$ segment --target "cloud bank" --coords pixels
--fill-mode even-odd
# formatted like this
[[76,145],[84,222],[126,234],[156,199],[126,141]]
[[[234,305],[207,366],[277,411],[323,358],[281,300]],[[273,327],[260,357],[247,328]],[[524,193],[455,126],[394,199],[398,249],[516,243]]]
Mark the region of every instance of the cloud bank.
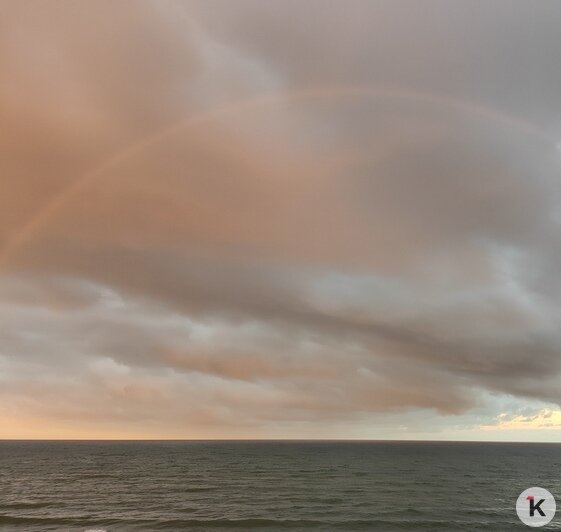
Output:
[[551,2],[430,2],[432,10],[412,2],[377,2],[131,1],[4,2],[0,19],[0,104],[2,168],[0,210],[0,437],[455,437],[522,427],[526,420],[549,419],[538,427],[554,429],[561,398],[561,366],[559,149],[561,76],[557,67],[559,4]]

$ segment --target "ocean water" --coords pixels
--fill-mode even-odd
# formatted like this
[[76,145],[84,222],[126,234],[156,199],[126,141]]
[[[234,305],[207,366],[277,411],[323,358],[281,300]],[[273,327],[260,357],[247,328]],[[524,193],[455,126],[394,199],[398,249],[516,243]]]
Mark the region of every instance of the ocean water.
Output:
[[[514,507],[517,496],[527,487],[540,486],[550,490],[554,496],[561,496],[561,445],[543,444],[377,442],[12,442],[0,442],[0,530],[50,531],[237,530],[292,530],[471,531],[480,530],[499,531],[530,530],[518,520]],[[561,509],[559,515],[544,530],[561,530]]]

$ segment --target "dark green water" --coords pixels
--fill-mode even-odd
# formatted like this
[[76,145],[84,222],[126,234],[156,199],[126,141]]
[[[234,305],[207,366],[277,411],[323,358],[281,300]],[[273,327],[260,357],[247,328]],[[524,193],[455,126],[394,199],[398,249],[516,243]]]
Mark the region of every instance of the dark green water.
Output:
[[[496,531],[531,530],[518,521],[514,508],[518,493],[531,486],[540,486],[550,490],[557,498],[561,497],[561,445],[464,443],[268,442],[0,442],[0,530],[58,531],[227,530],[377,530],[386,531],[483,530]],[[544,530],[561,530],[561,512]]]

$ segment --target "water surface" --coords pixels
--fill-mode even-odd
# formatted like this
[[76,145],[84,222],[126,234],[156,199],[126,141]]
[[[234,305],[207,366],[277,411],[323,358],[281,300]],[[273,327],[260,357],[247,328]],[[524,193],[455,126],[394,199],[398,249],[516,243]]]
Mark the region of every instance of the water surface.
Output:
[[[106,530],[111,531],[178,530],[376,530],[387,531],[484,530],[495,531],[530,530],[519,522],[514,509],[516,498],[526,488],[537,485],[548,489],[561,501],[561,444],[537,444],[381,442],[6,442],[0,442],[0,530],[58,531]],[[545,530],[561,529],[561,513]]]

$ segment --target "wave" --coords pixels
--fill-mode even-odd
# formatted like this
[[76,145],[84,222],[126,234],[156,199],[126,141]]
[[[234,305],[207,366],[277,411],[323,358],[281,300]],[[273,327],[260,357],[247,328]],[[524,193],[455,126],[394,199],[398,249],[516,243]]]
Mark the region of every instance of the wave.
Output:
[[0,510],[4,510],[35,509],[39,509],[55,507],[61,505],[61,503],[49,502],[34,502],[16,501],[18,502],[0,503]]
[[83,530],[99,532],[109,530],[113,527],[128,527],[132,530],[181,530],[195,527],[201,530],[220,529],[239,529],[243,530],[254,529],[298,529],[349,530],[370,530],[374,529],[391,530],[412,530],[423,525],[430,525],[430,530],[449,530],[453,522],[455,530],[470,530],[478,523],[455,521],[456,522],[430,521],[426,520],[397,522],[390,520],[379,519],[359,520],[345,519],[341,515],[341,521],[313,520],[309,519],[266,519],[262,518],[228,519],[223,518],[213,519],[178,519],[168,520],[132,519],[104,521],[96,521],[96,519],[20,517],[0,515],[0,525],[31,526],[54,530],[60,527],[78,527]]
[[215,486],[209,486],[207,487],[198,487],[182,488],[182,492],[189,493],[205,492],[212,491],[216,491],[220,489],[219,487]]

